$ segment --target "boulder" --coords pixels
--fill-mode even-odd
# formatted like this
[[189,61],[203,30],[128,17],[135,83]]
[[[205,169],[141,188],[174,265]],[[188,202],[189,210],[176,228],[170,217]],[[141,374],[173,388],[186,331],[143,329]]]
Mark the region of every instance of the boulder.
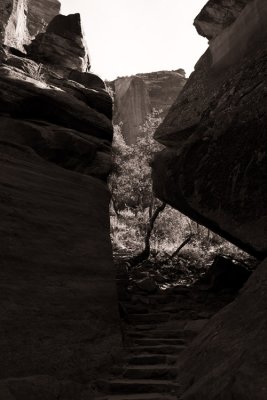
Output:
[[[267,106],[265,93],[266,81],[266,54],[267,32],[266,28],[267,4],[264,0],[253,0],[243,9],[235,21],[210,43],[210,47],[197,64],[184,89],[155,135],[156,140],[168,147],[157,155],[153,164],[153,179],[155,192],[163,201],[167,202],[194,220],[219,234],[251,254],[262,259],[267,255],[266,241],[267,221],[266,212],[267,194],[266,173],[267,169],[266,136],[265,127],[267,122],[265,110]],[[236,52],[233,58],[231,48],[232,42],[234,50],[240,43],[240,51]],[[237,41],[230,42],[235,32]],[[251,16],[249,27],[247,20],[249,12]],[[219,48],[215,42],[222,41]],[[221,48],[221,57],[217,56]]]
[[137,287],[143,291],[149,293],[153,293],[157,291],[158,290],[158,286],[155,281],[155,280],[150,277],[146,277],[146,278],[140,280],[136,282]]
[[224,30],[234,22],[237,18],[246,5],[250,3],[253,0],[210,0],[205,5],[199,14],[195,19],[194,24],[199,34],[211,40],[215,38]]
[[205,286],[206,284],[206,288],[211,289],[217,291],[226,289],[230,289],[237,290],[241,289],[250,276],[251,272],[245,265],[235,260],[225,256],[217,255],[214,260],[214,261],[206,275],[198,282],[195,284],[204,283]]
[[69,79],[77,82],[81,84],[87,88],[94,89],[106,89],[105,83],[96,75],[91,73],[85,72],[81,72],[76,70],[72,70],[69,75]]
[[81,26],[80,14],[72,14],[67,16],[59,15],[55,16],[49,24],[45,33],[39,33],[30,45],[26,47],[28,56],[37,62],[50,65],[57,69],[58,73],[65,75],[73,69],[83,72],[90,70],[90,64],[88,52],[84,39]]
[[267,299],[267,261],[265,260],[252,275],[236,300],[224,308],[205,324],[201,332],[188,348],[181,356],[177,366],[179,381],[181,387],[179,400],[224,400],[228,399],[249,400],[266,400],[267,352],[267,345],[266,341],[267,333],[266,303]]

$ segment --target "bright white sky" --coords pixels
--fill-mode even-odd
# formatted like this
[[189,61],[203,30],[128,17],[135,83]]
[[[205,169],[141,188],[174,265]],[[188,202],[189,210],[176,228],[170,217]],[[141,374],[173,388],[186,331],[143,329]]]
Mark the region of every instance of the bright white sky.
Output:
[[104,79],[112,80],[119,76],[133,75],[137,73],[184,68],[188,76],[192,71],[195,64],[207,47],[207,40],[198,35],[193,25],[193,20],[208,0],[61,0],[62,6],[62,14],[67,14],[79,12],[82,17],[83,25],[89,50],[93,72],[99,75]]

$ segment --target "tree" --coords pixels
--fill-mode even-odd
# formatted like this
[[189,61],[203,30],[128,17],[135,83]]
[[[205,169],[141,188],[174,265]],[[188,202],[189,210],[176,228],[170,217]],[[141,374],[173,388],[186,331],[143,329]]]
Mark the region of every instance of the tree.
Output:
[[139,234],[143,236],[144,244],[144,248],[139,257],[140,261],[149,257],[150,251],[150,238],[157,218],[166,206],[154,197],[152,188],[151,169],[150,164],[155,152],[160,150],[162,146],[153,139],[153,135],[156,129],[162,121],[159,115],[160,111],[153,110],[152,114],[148,116],[146,122],[141,128],[141,134],[135,145],[128,146],[125,142],[121,132],[121,126],[115,126],[114,131],[113,156],[114,160],[114,166],[113,173],[110,179],[110,187],[112,195],[112,202],[114,211],[119,219],[121,216],[121,211],[128,209],[134,213],[139,225],[135,228],[140,230]]
[[162,121],[158,113],[155,109],[148,117],[144,125],[141,129],[142,136],[139,137],[135,145],[128,146],[125,142],[121,132],[121,126],[114,126],[113,158],[114,164],[113,174],[110,179],[110,184],[113,200],[117,205],[118,209],[130,208],[137,211],[142,210],[150,206],[154,203],[156,207],[158,202],[155,202],[152,189],[151,170],[150,165],[154,153],[160,150],[161,146],[153,139],[153,135],[156,129]]

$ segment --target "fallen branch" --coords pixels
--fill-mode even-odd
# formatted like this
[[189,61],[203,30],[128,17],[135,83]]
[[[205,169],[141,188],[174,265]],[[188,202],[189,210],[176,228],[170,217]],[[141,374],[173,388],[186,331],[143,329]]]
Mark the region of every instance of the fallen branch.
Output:
[[169,256],[170,261],[171,260],[178,255],[181,250],[192,240],[193,236],[194,235],[191,235],[185,239],[183,243],[179,246],[173,254]]

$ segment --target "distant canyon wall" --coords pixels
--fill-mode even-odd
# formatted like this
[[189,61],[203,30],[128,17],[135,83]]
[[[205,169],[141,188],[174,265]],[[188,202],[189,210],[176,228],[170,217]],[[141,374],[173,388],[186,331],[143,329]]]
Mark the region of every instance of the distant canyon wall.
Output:
[[[47,399],[78,400],[94,398],[93,381],[108,370],[121,350],[121,344],[115,276],[109,232],[109,204],[110,196],[106,181],[111,169],[112,115],[112,101],[106,90],[104,82],[97,76],[88,72],[90,64],[78,14],[68,16],[52,15],[58,13],[60,5],[56,0],[22,2],[14,1],[1,4],[5,12],[0,14],[1,28],[0,61],[0,259],[0,348],[1,356],[0,379],[0,398],[4,400]],[[18,51],[25,43],[26,55]],[[28,44],[29,35],[36,38]],[[22,26],[19,19],[24,15]],[[17,36],[26,31],[26,36]]]
[[132,76],[119,78],[110,83],[114,93],[115,106],[114,107],[114,124],[122,123],[122,133],[125,139],[126,143],[130,145],[136,143],[137,137],[141,134],[140,127],[144,125],[148,115],[152,113],[153,109],[160,111],[160,115],[164,117],[186,83],[185,72],[181,69],[176,71],[162,71],[143,74],[139,74]]

